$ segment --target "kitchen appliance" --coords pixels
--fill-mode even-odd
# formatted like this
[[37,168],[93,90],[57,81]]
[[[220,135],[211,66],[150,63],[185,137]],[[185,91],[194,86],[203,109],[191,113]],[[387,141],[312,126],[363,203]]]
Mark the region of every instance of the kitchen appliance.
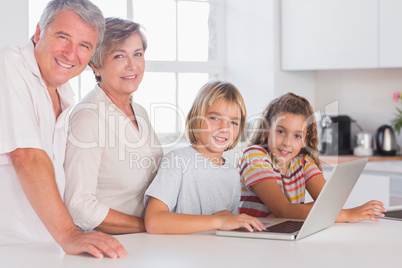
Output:
[[393,156],[396,155],[397,147],[396,143],[396,139],[394,131],[391,126],[387,125],[382,125],[377,129],[376,136],[376,144],[377,152],[381,155],[389,156]]
[[336,116],[324,115],[321,120],[321,124],[320,125],[321,129],[321,133],[320,146],[321,144],[320,154],[327,155],[346,155],[352,153],[351,144],[351,123],[352,121],[350,117],[346,115],[340,115]]
[[355,147],[353,150],[353,154],[357,156],[369,156],[373,155],[373,147],[372,149],[373,141],[373,137],[372,133],[366,132],[358,132],[355,137]]

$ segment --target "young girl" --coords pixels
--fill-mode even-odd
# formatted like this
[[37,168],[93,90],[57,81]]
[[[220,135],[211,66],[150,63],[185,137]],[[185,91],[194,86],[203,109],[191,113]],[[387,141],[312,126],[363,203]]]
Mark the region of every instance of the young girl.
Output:
[[[263,113],[263,118],[257,123],[257,128],[249,142],[249,147],[244,151],[240,166],[240,171],[242,186],[242,194],[239,211],[256,217],[265,217],[270,215],[282,218],[305,219],[314,203],[304,203],[306,189],[315,201],[325,183],[320,164],[317,148],[318,144],[317,129],[312,107],[306,99],[291,93],[287,93],[271,102]],[[360,207],[342,210],[336,221],[341,222],[357,222],[363,220],[380,221],[373,216],[383,217],[385,210],[382,203],[378,201],[370,201]]]
[[250,231],[266,229],[262,223],[256,218],[244,214],[238,216],[238,206],[240,199],[240,179],[238,171],[227,159],[222,158],[223,152],[236,146],[240,138],[240,134],[243,129],[246,116],[246,111],[243,99],[235,86],[229,83],[216,81],[208,83],[202,88],[195,100],[186,120],[186,131],[192,145],[184,148],[171,151],[163,158],[157,175],[145,194],[145,202],[147,206],[145,217],[146,230],[150,233],[172,233],[179,234],[199,232],[217,229],[228,230],[243,227]]

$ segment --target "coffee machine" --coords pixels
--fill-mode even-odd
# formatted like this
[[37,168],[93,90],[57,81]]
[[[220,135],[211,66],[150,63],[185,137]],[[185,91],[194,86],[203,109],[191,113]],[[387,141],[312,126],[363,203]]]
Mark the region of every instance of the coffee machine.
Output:
[[339,115],[335,116],[325,115],[322,118],[320,126],[321,128],[321,132],[320,143],[321,147],[320,152],[321,155],[343,155],[352,154],[351,137],[351,125],[352,121],[350,117],[346,115]]

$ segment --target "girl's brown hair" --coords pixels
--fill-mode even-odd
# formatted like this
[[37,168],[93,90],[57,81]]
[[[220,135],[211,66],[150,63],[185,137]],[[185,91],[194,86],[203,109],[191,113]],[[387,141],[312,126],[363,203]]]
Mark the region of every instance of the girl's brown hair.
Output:
[[261,118],[256,122],[256,127],[253,131],[252,135],[248,142],[248,146],[255,145],[260,145],[267,148],[268,140],[268,135],[271,125],[277,118],[280,113],[288,113],[305,116],[307,129],[305,144],[306,146],[301,149],[300,153],[309,155],[313,159],[321,171],[321,167],[318,152],[318,141],[317,125],[314,114],[313,109],[307,99],[290,92],[282,96],[273,100],[264,110]]
[[195,144],[199,138],[198,134],[204,120],[208,107],[212,105],[216,100],[224,100],[230,103],[234,103],[238,105],[240,109],[241,113],[241,120],[239,128],[239,133],[237,138],[232,145],[225,150],[229,150],[235,147],[240,139],[242,133],[244,129],[246,117],[246,109],[244,101],[240,93],[236,87],[232,84],[228,82],[218,81],[212,81],[205,84],[198,93],[196,98],[187,116],[186,121],[186,129],[187,135],[191,143]]

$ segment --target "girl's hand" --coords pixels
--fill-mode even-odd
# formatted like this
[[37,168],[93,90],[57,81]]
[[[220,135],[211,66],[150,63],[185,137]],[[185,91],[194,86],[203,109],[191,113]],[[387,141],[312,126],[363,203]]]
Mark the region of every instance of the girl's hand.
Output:
[[256,230],[261,231],[266,229],[265,227],[259,219],[245,214],[240,214],[238,215],[231,215],[219,216],[217,229],[222,230],[231,230],[239,228],[246,228],[248,231],[253,232],[255,228]]
[[372,200],[358,207],[350,209],[343,209],[339,215],[336,221],[337,222],[346,222],[353,223],[365,220],[370,220],[375,222],[379,222],[380,220],[374,216],[380,217],[384,217],[384,214],[381,212],[386,212],[386,210],[383,203],[379,201],[373,200]]

